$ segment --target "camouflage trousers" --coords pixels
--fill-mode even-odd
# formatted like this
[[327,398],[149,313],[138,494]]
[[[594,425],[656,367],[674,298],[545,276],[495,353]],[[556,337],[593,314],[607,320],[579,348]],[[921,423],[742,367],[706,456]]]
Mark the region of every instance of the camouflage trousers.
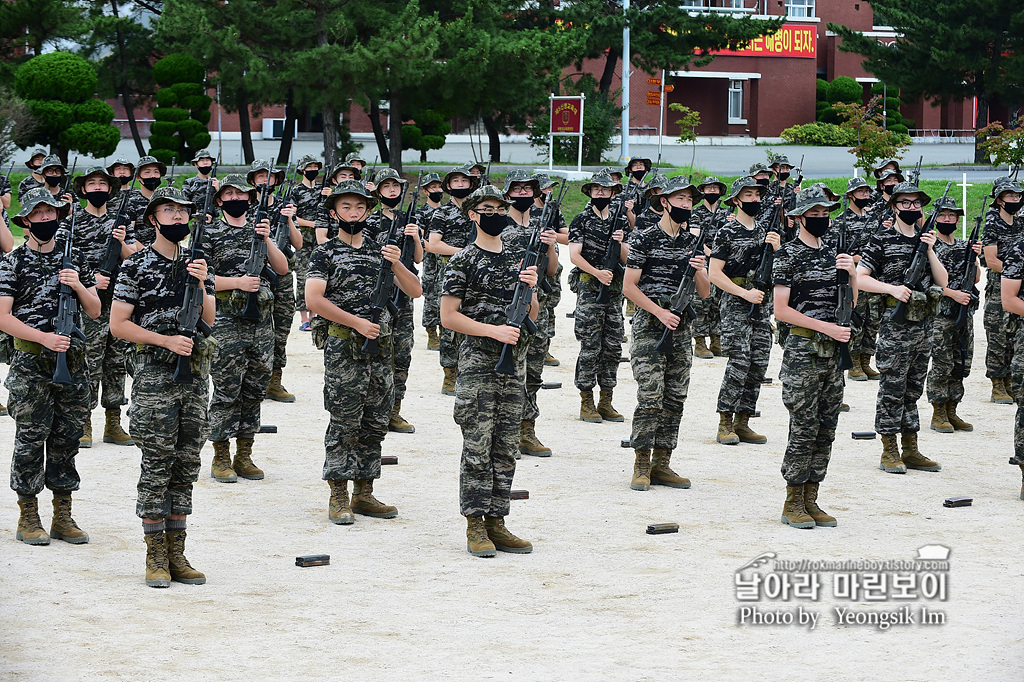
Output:
[[439,327],[441,323],[439,310],[440,284],[438,277],[438,257],[435,253],[425,252],[422,264],[422,288],[423,306],[421,320],[423,327]]
[[515,376],[496,373],[493,369],[499,358],[499,353],[485,351],[473,345],[473,341],[466,339],[461,350],[454,411],[454,419],[462,429],[463,443],[460,467],[460,511],[463,516],[472,517],[482,516],[503,517],[509,515],[509,497],[516,466],[515,457],[519,443],[525,373],[525,356],[517,358]]
[[303,240],[303,247],[295,251],[294,265],[293,269],[295,274],[296,285],[295,300],[295,309],[305,311],[306,309],[304,294],[305,283],[308,272],[310,259],[312,252],[316,245],[314,230],[313,228],[300,228]]
[[231,438],[252,439],[260,424],[260,409],[272,373],[274,334],[271,315],[262,320],[249,320],[218,312],[216,316],[213,335],[218,344],[213,360],[210,374],[213,381],[213,391],[209,409],[210,439],[214,443],[227,441]]
[[920,322],[891,322],[888,318],[894,308],[888,305],[883,312],[877,347],[876,362],[880,374],[876,405],[875,431],[882,435],[892,435],[900,433],[913,433],[919,431],[920,425],[917,403],[924,391],[930,353],[932,320],[926,319]]
[[782,475],[789,486],[820,482],[825,478],[833,444],[844,392],[844,372],[838,368],[838,349],[834,357],[820,357],[813,352],[813,340],[791,334],[787,338],[780,375],[783,401],[790,414],[788,440],[781,469]]
[[198,478],[201,464],[200,453],[209,433],[208,407],[209,397],[209,381],[207,376],[195,376],[191,384],[173,383],[172,378],[177,365],[148,360],[141,354],[134,368],[131,405],[128,411],[131,437],[142,452],[140,477],[138,483],[136,513],[140,518],[162,519],[172,514],[191,515],[193,484]]
[[932,323],[933,327],[931,342],[931,367],[927,379],[927,394],[929,403],[961,402],[964,396],[964,379],[970,374],[974,348],[973,320],[969,320],[968,324],[962,329],[954,329],[956,318],[937,314]]
[[358,359],[351,357],[345,350],[347,341],[328,335],[324,352],[324,404],[331,417],[325,435],[325,456],[322,479],[327,480],[358,480],[379,478],[381,473],[381,445],[388,431],[389,420],[394,398],[394,385],[391,354]]
[[538,316],[535,323],[537,327],[537,334],[531,338],[526,360],[523,412],[522,421],[534,421],[540,417],[540,411],[538,401],[538,394],[543,382],[544,361],[550,346],[550,337],[547,332],[553,325],[551,320],[554,316],[554,311],[549,306],[549,298],[539,304]]
[[764,307],[758,320],[749,319],[750,303],[736,296],[723,292],[720,309],[723,353],[728,359],[717,402],[717,413],[755,412],[762,383],[768,366],[773,338]]
[[721,289],[712,285],[710,294],[706,299],[696,298],[693,303],[697,318],[693,322],[693,338],[704,338],[712,335],[721,336],[720,304],[722,295]]
[[36,496],[45,488],[61,492],[79,490],[80,477],[75,465],[84,423],[88,417],[90,396],[89,377],[85,367],[85,350],[83,344],[75,341],[67,356],[72,378],[70,386],[52,383],[56,354],[45,349],[38,355],[19,350],[13,350],[5,385],[9,392],[8,409],[16,424],[11,469],[10,487],[20,495]]
[[399,314],[393,325],[393,340],[394,400],[403,400],[406,394],[406,389],[412,358],[412,353],[415,342],[415,333],[414,310],[412,301],[403,295],[399,308]]
[[689,322],[682,322],[672,334],[672,355],[664,355],[656,349],[666,329],[658,319],[639,307],[631,320],[632,328],[630,354],[630,363],[637,386],[637,404],[632,419],[631,444],[635,450],[649,450],[653,448],[672,450],[676,447],[681,419],[688,392],[692,362],[692,328]]
[[855,309],[855,320],[858,315],[862,323],[852,327],[849,345],[851,355],[855,357],[861,355],[873,356],[876,351],[877,338],[884,306],[884,295],[860,291]]
[[[563,270],[562,265],[558,264],[554,277],[548,277],[548,281],[551,286],[551,291],[547,293],[542,292],[538,292],[538,298],[541,305],[541,312],[538,316],[538,327],[544,331],[549,339],[554,337],[555,333],[555,322],[556,318],[555,311],[562,297],[562,290],[561,277]],[[546,308],[548,314],[544,316],[543,321],[541,316]],[[551,346],[548,345],[545,351]]]
[[983,323],[986,335],[987,348],[986,353],[986,378],[1002,378],[1010,375],[1010,365],[1014,352],[1013,335],[1007,335],[1007,328],[1009,321],[1009,315],[1003,311],[1001,300],[1001,275],[989,269],[987,276],[983,317]]
[[613,389],[617,383],[617,371],[622,352],[624,334],[623,297],[621,293],[611,293],[610,301],[605,304],[597,302],[599,292],[581,283],[578,293],[574,317],[574,333],[581,346],[575,369],[575,386],[582,391],[592,390],[596,385],[605,390]]
[[95,320],[83,314],[83,332],[86,336],[86,345],[90,390],[90,410],[95,409],[100,403],[101,387],[102,383],[102,407],[107,408],[118,408],[127,403],[125,392],[126,378],[125,360],[128,343],[111,335],[109,331],[109,308],[105,305],[100,317]]
[[273,370],[285,368],[287,362],[286,346],[294,318],[296,306],[293,275],[291,269],[287,274],[279,276],[278,284],[273,289],[274,298],[272,315],[274,334],[274,345]]
[[1014,428],[1014,455],[1009,462],[1014,465],[1024,465],[1024,325],[1018,325],[1014,337],[1014,352],[1011,367],[1011,392],[1016,404],[1016,410]]

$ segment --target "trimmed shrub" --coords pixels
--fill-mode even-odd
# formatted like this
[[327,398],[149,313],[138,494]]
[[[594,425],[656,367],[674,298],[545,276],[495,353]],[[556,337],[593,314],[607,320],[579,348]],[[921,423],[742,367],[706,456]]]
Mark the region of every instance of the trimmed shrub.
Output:
[[829,83],[827,95],[827,99],[830,103],[841,102],[858,104],[862,102],[863,98],[863,87],[854,79],[850,77],[841,76]]
[[834,124],[820,122],[793,126],[782,131],[781,137],[787,141],[796,144],[805,144],[819,146],[850,146],[856,143],[856,133]]

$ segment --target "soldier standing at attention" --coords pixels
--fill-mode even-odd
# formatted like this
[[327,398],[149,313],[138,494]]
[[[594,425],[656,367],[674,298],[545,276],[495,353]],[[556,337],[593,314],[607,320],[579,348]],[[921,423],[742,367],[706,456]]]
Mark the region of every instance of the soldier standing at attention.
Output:
[[[849,348],[853,365],[848,372],[849,379],[855,381],[877,380],[880,374],[871,367],[870,362],[875,353],[877,336],[880,323],[884,296],[875,293],[861,292],[857,297],[856,314],[855,319],[859,318],[861,323],[853,327]],[[844,223],[850,240],[850,254],[858,264],[862,251],[878,228],[878,219],[870,210],[872,190],[863,178],[857,177],[849,179],[845,194],[848,200],[847,210],[836,220],[837,224]]]
[[[156,235],[154,244],[126,259],[115,287],[110,319],[112,333],[134,345],[129,355],[133,378],[129,428],[142,452],[136,511],[141,519],[147,548],[145,583],[152,587],[168,587],[171,580],[188,584],[205,584],[205,575],[193,568],[184,554],[187,516],[193,513],[192,494],[201,466],[200,453],[208,432],[209,368],[215,342],[197,334],[194,339],[180,334],[175,319],[181,309],[187,278],[195,278],[203,290],[202,319],[212,327],[215,320],[214,281],[204,259],[187,263],[179,245],[189,234],[189,219],[195,207],[179,189],[169,187],[157,189],[142,218],[152,226]],[[193,379],[186,384],[173,381],[179,357],[188,357]]]
[[1019,497],[1024,501],[1024,326],[1020,322],[1020,318],[1024,316],[1024,289],[1021,284],[1024,280],[1024,240],[1019,240],[1007,249],[1001,262],[1002,280],[1000,289],[1003,307],[1008,314],[1013,315],[1014,353],[1011,365],[1012,372],[1011,389],[1017,406],[1013,433],[1014,445],[1014,453],[1008,462],[1012,465],[1019,466],[1022,473],[1022,485]]
[[1010,365],[1013,355],[1013,332],[1008,330],[1010,319],[1003,309],[1000,292],[1003,255],[1024,236],[1024,219],[1020,212],[1024,190],[1018,182],[1008,177],[995,180],[991,196],[994,200],[985,219],[982,241],[983,245],[984,261],[989,270],[985,293],[984,326],[987,340],[986,363],[986,374],[992,382],[991,402],[1011,405],[1014,401],[1010,393]]
[[[11,466],[11,488],[18,493],[21,514],[15,539],[29,544],[49,544],[51,537],[74,544],[87,543],[90,537],[72,519],[72,492],[79,489],[80,477],[75,465],[83,425],[88,415],[89,385],[84,342],[55,333],[53,323],[58,311],[59,285],[70,286],[84,314],[95,319],[101,311],[93,277],[80,253],[71,247],[72,268],[62,269],[65,242],[55,241],[59,220],[68,214],[70,206],[40,187],[20,197],[22,208],[13,220],[27,231],[27,241],[0,260],[0,330],[14,337],[6,386],[9,392],[9,412],[17,424]],[[42,529],[36,498],[44,486],[53,491],[53,518],[49,535]],[[65,353],[71,380],[69,384],[56,383],[53,379],[59,353]],[[81,329],[81,319],[74,321]]]
[[[699,233],[707,230],[704,249],[705,255],[709,255],[718,227],[732,214],[720,199],[728,193],[728,186],[716,177],[710,176],[697,185],[697,190],[704,198],[693,208],[689,225]],[[702,359],[709,359],[722,356],[720,310],[721,290],[712,284],[709,297],[693,301],[697,317],[693,322],[694,337],[695,341],[693,355]]]
[[67,170],[57,155],[50,155],[43,159],[40,165],[40,172],[45,182],[42,188],[49,192],[53,197],[60,201],[71,202],[75,200],[75,198],[70,187],[63,189],[67,180]]
[[[561,362],[550,353],[550,346],[551,340],[555,335],[555,311],[561,299],[562,293],[561,275],[563,268],[559,261],[554,275],[547,278],[552,291],[546,294],[546,304],[550,312],[544,320],[546,340],[543,341],[545,349],[544,366],[559,366]],[[551,197],[553,189],[557,184],[545,173],[539,173],[534,175],[538,182],[540,193],[534,197],[534,204],[531,210],[531,218],[542,214],[544,205]],[[568,228],[560,207],[552,222],[555,227],[555,236],[557,244],[568,245]]]
[[207,188],[212,179],[210,176],[215,158],[208,149],[201,149],[196,155],[191,162],[195,167],[198,174],[185,180],[182,185],[182,192],[189,201],[195,204],[205,199]]
[[[398,512],[396,507],[379,502],[373,495],[374,480],[380,477],[381,444],[387,433],[394,393],[392,361],[392,318],[385,310],[378,323],[371,321],[371,300],[383,259],[389,263],[398,287],[408,296],[417,297],[422,293],[418,278],[400,263],[400,248],[394,245],[381,246],[364,235],[365,220],[376,201],[359,181],[349,180],[336,186],[326,205],[333,219],[339,222],[339,236],[316,248],[312,255],[306,283],[306,302],[315,318],[314,342],[324,350],[324,404],[331,416],[325,437],[325,459],[322,478],[330,484],[329,518],[334,524],[346,525],[354,523],[353,513],[380,518],[394,518]],[[378,342],[378,352],[364,351],[364,344],[370,338]],[[354,481],[350,507],[348,492],[348,480]]]
[[[893,191],[888,204],[897,212],[893,226],[872,236],[858,265],[858,286],[861,290],[885,295],[877,352],[878,369],[881,373],[876,407],[875,430],[882,436],[883,450],[879,468],[889,473],[905,474],[908,468],[929,471],[940,471],[941,465],[919,453],[917,436],[920,426],[917,403],[924,390],[930,352],[933,305],[927,293],[933,283],[939,287],[947,287],[947,274],[934,250],[935,232],[920,233],[915,226],[923,215],[921,209],[930,202],[931,198],[912,183],[901,183]],[[903,282],[919,243],[927,244],[928,266],[918,291],[911,290]],[[892,321],[891,316],[899,301],[905,302],[907,308],[904,321]],[[896,443],[896,434],[901,434],[902,459]]]
[[[362,174],[360,169],[362,165],[357,167],[344,160],[331,171],[330,180],[321,193],[322,199],[315,221],[314,232],[316,245],[322,244],[338,234],[338,228],[335,221],[330,218],[327,202],[331,195],[331,188],[347,180],[360,180]],[[365,183],[372,185],[372,181]]]
[[775,177],[769,184],[769,196],[774,197],[781,197],[783,201],[783,206],[786,211],[792,211],[796,204],[796,196],[800,188],[789,183],[793,166],[786,155],[778,155],[773,158],[769,167]]
[[19,183],[18,190],[19,201],[23,202],[24,199],[31,190],[44,187],[45,181],[42,172],[41,164],[48,155],[47,151],[41,148],[37,148],[32,151],[28,161],[26,163],[26,167],[30,170],[30,174]]
[[141,217],[152,198],[154,192],[162,184],[162,179],[167,173],[167,165],[151,156],[143,156],[139,160],[136,172],[139,184],[132,192],[128,201],[129,205],[127,210],[135,222],[135,238],[144,246],[153,243],[156,235],[155,228],[143,222]]
[[[295,221],[302,237],[302,247],[296,250],[294,267],[296,282],[295,304],[300,313],[300,330],[309,332],[310,313],[305,304],[304,291],[310,256],[317,243],[315,233],[316,215],[324,198],[320,193],[320,188],[316,180],[324,165],[313,156],[307,155],[299,159],[296,168],[303,178],[292,189],[291,198],[296,207]],[[329,191],[329,187],[324,188]]]
[[[520,271],[521,254],[508,249],[500,236],[507,227],[507,211],[510,204],[494,186],[486,185],[467,197],[461,208],[477,227],[475,240],[449,260],[441,288],[441,316],[444,327],[460,334],[461,343],[454,418],[462,430],[464,440],[460,468],[460,511],[467,519],[467,549],[472,556],[491,557],[498,551],[529,554],[533,544],[510,533],[503,522],[508,513],[518,440],[516,425],[522,415],[528,341],[518,328],[507,326],[506,306],[510,303],[518,281],[535,289],[538,280],[535,266]],[[515,371],[511,376],[494,371],[504,344],[512,345]],[[539,305],[534,293],[529,316],[535,320]]]
[[643,193],[643,198],[646,205],[637,217],[634,226],[634,231],[639,230],[656,225],[661,221],[662,215],[662,209],[660,203],[655,202],[653,198],[662,192],[669,179],[663,174],[659,173],[648,183],[647,188]]
[[[440,339],[437,331],[440,326],[439,299],[437,275],[438,267],[438,255],[426,250],[423,259],[423,265],[421,278],[423,290],[423,308],[421,322],[428,334],[427,349],[437,351],[440,347]],[[419,189],[425,199],[417,210],[416,221],[422,228],[422,238],[425,243],[429,241],[430,234],[429,227],[432,215],[436,209],[440,208],[443,195],[443,190],[440,176],[436,173],[429,173],[423,176]]]

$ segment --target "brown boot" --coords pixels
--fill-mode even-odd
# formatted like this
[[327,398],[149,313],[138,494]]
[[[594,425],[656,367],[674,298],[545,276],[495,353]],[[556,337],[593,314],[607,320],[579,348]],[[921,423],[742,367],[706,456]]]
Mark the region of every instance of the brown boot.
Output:
[[92,434],[91,413],[83,425],[83,434],[80,440],[80,449],[92,448]]
[[81,530],[71,516],[72,508],[71,493],[59,494],[55,492],[53,500],[53,515],[49,536],[54,539],[62,540],[71,544],[81,544],[88,543],[89,539],[88,534]]
[[848,376],[851,381],[867,381],[868,377],[863,368],[863,355],[852,355],[852,366],[848,371]]
[[7,416],[8,412],[7,408],[4,404],[0,403],[0,416]]
[[634,468],[630,486],[634,490],[649,490],[651,485],[651,453],[647,450],[636,450]]
[[415,433],[415,427],[404,419],[400,414],[402,403],[402,399],[396,399],[391,412],[388,429],[393,432],[402,433]]
[[511,553],[532,553],[533,545],[528,541],[520,538],[511,533],[505,526],[503,517],[486,517],[484,523],[485,531],[488,538],[493,544],[496,550]]
[[946,403],[933,403],[933,414],[930,426],[931,429],[941,433],[953,433],[954,429],[947,417]]
[[121,415],[118,407],[105,409],[106,420],[102,439],[104,443],[110,443],[127,446],[132,446],[135,444],[132,438],[123,429],[120,422]]
[[145,542],[147,547],[146,562],[146,576],[145,581],[147,586],[161,588],[169,587],[171,580],[168,563],[167,546],[164,532],[145,535]]
[[655,448],[652,452],[652,465],[650,471],[650,481],[651,485],[662,485],[677,488],[687,489],[691,487],[691,482],[686,478],[681,477],[672,470],[670,466],[671,451],[669,450]]
[[710,338],[709,349],[715,357],[720,357],[723,355],[721,347],[720,335],[711,334],[709,338]]
[[278,402],[292,403],[296,400],[295,396],[286,390],[282,384],[282,374],[283,370],[280,368],[274,368],[270,383],[267,388],[266,393],[266,397]]
[[750,429],[748,423],[749,417],[749,413],[737,412],[733,430],[741,442],[756,444],[765,444],[767,441],[767,437],[759,434]]
[[707,347],[704,336],[695,337],[695,343],[693,353],[694,356],[703,359],[710,359],[714,357],[714,353]]
[[186,537],[186,530],[167,530],[165,533],[167,545],[167,561],[171,580],[185,584],[205,584],[206,578],[203,573],[193,568],[184,554],[184,548]]
[[556,358],[549,352],[546,352],[544,362],[544,366],[550,366],[555,367],[560,365],[560,361]]
[[383,504],[373,496],[373,479],[363,479],[354,481],[351,505],[352,511],[357,514],[379,518],[395,518],[399,512],[396,507]]
[[551,449],[540,442],[535,432],[535,422],[532,420],[523,420],[521,423],[521,432],[519,448],[520,453],[538,457],[550,457],[552,453]]
[[902,456],[902,460],[908,469],[936,472],[941,470],[941,465],[925,456],[919,451],[917,433],[903,433],[901,437]]
[[487,534],[483,517],[467,517],[467,550],[471,555],[479,557],[492,557],[496,555],[496,547],[490,539]]
[[235,472],[231,467],[231,459],[229,445],[229,441],[213,442],[214,455],[211,467],[211,477],[219,482],[226,483],[233,483],[237,481],[237,476]]
[[819,507],[816,502],[820,483],[809,483],[803,485],[805,511],[815,522],[816,526],[833,527],[837,527],[837,520]]
[[348,487],[348,480],[328,480],[331,491],[329,502],[329,520],[333,523],[339,525],[349,525],[354,523],[355,519],[349,502]]
[[443,395],[454,396],[457,377],[457,368],[443,367],[444,377],[441,392]]
[[816,522],[806,511],[804,497],[804,486],[787,486],[787,495],[781,518],[782,523],[793,527],[803,529],[816,527]]
[[861,358],[861,368],[869,380],[877,380],[880,375],[880,373],[871,367],[870,362],[872,355],[864,354],[860,356]]
[[50,537],[42,527],[38,512],[38,504],[36,496],[24,497],[19,496],[18,504],[21,510],[16,533],[16,540],[32,545],[50,545]]
[[729,412],[720,413],[720,421],[716,438],[717,442],[727,445],[733,445],[738,444],[740,440],[734,429],[733,422],[733,413]]
[[616,411],[612,405],[613,393],[611,389],[606,390],[602,389],[600,392],[599,402],[597,406],[597,410],[602,419],[606,421],[617,422],[624,422],[624,416],[620,413]]
[[1002,383],[1004,391],[1013,403],[1017,402],[1014,397],[1011,384],[1011,378],[1009,375],[1002,378]]
[[439,351],[439,336],[436,326],[430,326],[425,328],[428,335],[427,350]]
[[955,430],[968,432],[973,431],[973,425],[965,421],[959,417],[956,411],[958,403],[953,401],[951,401],[946,403],[946,415],[950,424]]
[[880,461],[879,468],[888,473],[901,474],[905,474],[907,469],[900,457],[895,434],[881,435],[881,439],[883,446],[883,450]]
[[255,465],[252,459],[252,448],[254,442],[252,438],[245,439],[239,438],[236,441],[236,453],[231,467],[239,477],[251,480],[260,480],[264,479],[265,475],[263,471]]
[[594,403],[593,390],[585,390],[580,392],[581,399],[580,420],[593,423],[599,423],[603,421],[602,417]]
[[1013,400],[1004,387],[1004,383],[1003,378],[997,377],[992,377],[991,379],[992,385],[991,402],[998,404],[1012,404]]
[[1024,501],[1024,465],[1020,465],[1021,470],[1022,474],[1022,483],[1020,495],[1020,499]]

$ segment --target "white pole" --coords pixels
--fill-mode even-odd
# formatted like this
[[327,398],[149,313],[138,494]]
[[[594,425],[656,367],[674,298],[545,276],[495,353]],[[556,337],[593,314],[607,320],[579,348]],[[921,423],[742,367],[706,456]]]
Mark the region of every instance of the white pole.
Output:
[[[629,113],[630,91],[630,31],[628,23],[624,26],[623,33],[622,78],[622,101],[621,128],[621,162],[628,163],[630,155],[629,146]],[[623,14],[627,14],[630,7],[630,0],[623,0]]]
[[963,237],[967,238],[967,223],[968,219],[967,208],[967,173],[963,172],[963,200],[962,207],[965,213],[962,227],[963,231]]
[[222,160],[223,148],[222,121],[221,90],[220,84],[218,83],[216,92],[217,96],[218,116],[218,160]]
[[659,134],[658,147],[658,155],[660,159],[662,155],[663,120],[666,103],[664,99],[665,95],[665,84],[664,82],[666,74],[665,70],[663,68],[661,78],[661,86],[659,115],[658,136]]
[[553,100],[554,96],[552,92],[549,96],[549,109],[550,113],[549,118],[550,118],[549,131],[549,166],[548,164],[549,171],[553,169],[553,142],[554,136],[550,129],[554,124]]
[[579,140],[578,147],[577,172],[581,172],[583,139],[584,129],[583,118],[585,99],[585,94],[581,93],[580,96],[580,128],[578,140]]

